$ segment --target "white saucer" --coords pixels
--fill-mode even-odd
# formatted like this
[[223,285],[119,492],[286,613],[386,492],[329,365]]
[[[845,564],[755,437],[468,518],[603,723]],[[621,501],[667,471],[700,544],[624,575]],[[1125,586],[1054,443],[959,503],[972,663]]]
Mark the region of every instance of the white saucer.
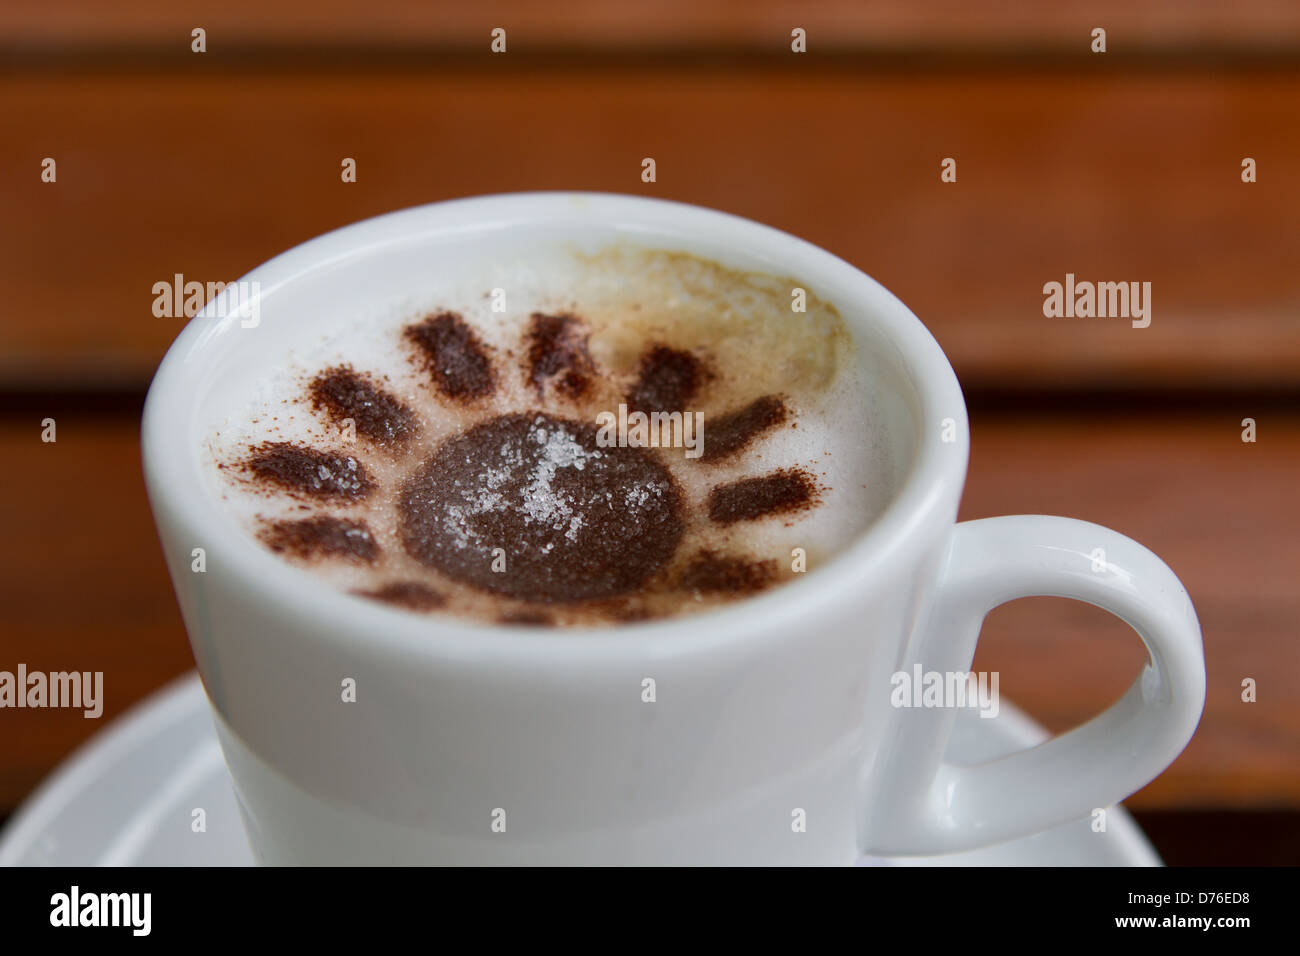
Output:
[[[189,674],[151,696],[88,741],[63,763],[20,808],[0,840],[0,865],[64,865],[229,866],[252,865],[253,858],[243,832],[233,792],[212,726],[206,696],[196,674]],[[863,858],[858,865],[913,866],[1048,865],[1161,866],[1161,861],[1129,815],[1120,807],[1109,812],[1107,832],[1094,834],[1087,819],[995,847],[947,856],[916,858]],[[963,711],[957,720],[949,750],[964,762],[978,762],[1029,746],[1047,737],[1045,730],[1003,700],[997,718],[981,719],[972,711]],[[194,833],[190,824],[195,807],[206,811],[206,832]]]

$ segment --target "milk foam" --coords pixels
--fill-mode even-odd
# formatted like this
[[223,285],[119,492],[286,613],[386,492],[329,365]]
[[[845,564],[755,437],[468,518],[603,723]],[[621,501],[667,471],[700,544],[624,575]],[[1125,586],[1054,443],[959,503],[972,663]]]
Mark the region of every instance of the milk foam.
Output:
[[[406,554],[399,539],[396,503],[403,483],[446,439],[496,415],[535,410],[595,426],[598,411],[618,412],[647,345],[664,344],[702,357],[712,376],[687,413],[702,412],[706,449],[709,422],[766,395],[782,395],[789,418],[725,461],[707,463],[687,457],[684,449],[656,449],[681,488],[688,520],[673,568],[703,550],[774,562],[786,582],[800,552],[811,574],[865,530],[893,498],[898,478],[879,385],[885,375],[856,344],[837,310],[794,279],[731,270],[695,256],[622,244],[592,251],[549,242],[446,268],[429,261],[426,276],[397,295],[373,289],[361,310],[322,303],[318,313],[258,360],[256,370],[211,398],[202,427],[206,482],[239,524],[255,536],[266,521],[329,514],[366,521],[383,555],[375,566],[332,560],[311,561],[309,571],[342,590],[373,590],[392,581],[419,581],[450,597],[444,612],[489,620],[528,609],[447,580]],[[358,458],[382,489],[360,504],[309,501],[252,483],[238,468],[252,447],[268,441],[301,444]],[[381,448],[362,437],[351,439],[311,405],[306,386],[317,373],[341,364],[367,374],[415,411],[422,425],[418,438],[400,450]],[[457,312],[490,349],[499,387],[491,397],[459,405],[439,394],[403,339],[402,328],[432,313]],[[534,312],[573,315],[582,322],[598,372],[589,395],[578,401],[548,391],[542,401],[525,373],[528,322]],[[801,468],[818,485],[817,507],[724,526],[707,519],[709,492],[721,485],[787,468]],[[638,601],[643,614],[658,617],[716,605],[729,596],[674,591],[667,587]],[[604,623],[584,607],[544,607],[556,623]],[[805,288],[806,312],[791,311],[794,288]]]

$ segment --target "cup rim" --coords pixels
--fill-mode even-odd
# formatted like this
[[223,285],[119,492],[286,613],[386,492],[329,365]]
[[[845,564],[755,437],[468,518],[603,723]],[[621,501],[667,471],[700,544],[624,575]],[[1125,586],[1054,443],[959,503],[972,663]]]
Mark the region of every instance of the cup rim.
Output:
[[[235,575],[244,589],[279,600],[322,640],[344,641],[359,632],[376,651],[473,659],[488,657],[557,661],[606,655],[649,654],[658,659],[705,652],[759,640],[761,635],[798,634],[809,626],[809,610],[850,602],[870,579],[890,565],[913,569],[939,529],[954,521],[970,451],[966,408],[955,373],[933,336],[907,306],[875,280],[839,257],[798,237],[729,213],[679,202],[616,193],[557,191],[508,193],[462,198],[412,207],[355,222],[301,243],[248,272],[239,282],[257,282],[264,291],[309,278],[312,271],[347,258],[371,254],[382,245],[564,218],[624,230],[723,238],[805,280],[815,276],[845,291],[838,298],[841,314],[864,313],[897,349],[891,357],[915,391],[917,431],[912,466],[881,514],[821,568],[769,591],[702,612],[650,621],[543,629],[524,625],[486,624],[450,615],[416,614],[348,593],[262,549],[205,491],[192,442],[197,401],[192,386],[213,343],[237,327],[238,315],[195,315],[169,347],[148,390],[141,426],[142,458],[148,496],[161,533],[166,515],[201,533],[211,547],[235,559],[215,573]],[[954,441],[942,443],[938,438],[945,419],[952,419]],[[853,309],[842,307],[851,293]]]

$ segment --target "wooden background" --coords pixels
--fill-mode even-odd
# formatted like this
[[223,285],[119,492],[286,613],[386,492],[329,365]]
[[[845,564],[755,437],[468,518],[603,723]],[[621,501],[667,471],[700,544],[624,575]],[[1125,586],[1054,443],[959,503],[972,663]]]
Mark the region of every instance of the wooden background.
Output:
[[[102,722],[61,711],[0,711],[0,817],[86,736],[192,663],[143,496],[137,430],[143,390],[181,321],[152,317],[152,283],[173,276],[230,281],[283,249],[344,223],[403,206],[477,193],[564,188],[622,191],[700,203],[766,222],[820,244],[879,278],[929,325],[953,362],[971,404],[974,449],[962,517],[1024,512],[1067,514],[1112,526],[1161,554],[1189,588],[1202,622],[1210,680],[1203,723],[1184,755],[1128,804],[1142,812],[1293,811],[1300,806],[1300,666],[1296,479],[1300,442],[1300,4],[1106,1],[1087,5],[735,2],[480,4],[207,2],[185,8],[160,0],[109,9],[88,0],[9,1],[0,12],[0,460],[5,482],[0,502],[0,668],[104,670],[107,701]],[[1004,692],[1055,731],[1082,721],[1123,692],[1143,658],[1128,627],[1087,604],[1033,598],[992,613],[974,666],[1001,672]],[[1041,286],[1069,272],[1082,279],[1151,281],[1153,323],[1145,330],[1121,320],[1043,318]],[[790,53],[790,29],[807,29],[809,53]],[[490,29],[507,29],[507,54],[489,52]],[[1107,28],[1108,53],[1089,52],[1094,26]],[[206,28],[208,53],[190,52],[190,29]],[[58,443],[40,442],[42,418],[57,418]],[[940,183],[942,158],[957,159],[958,182]],[[357,159],[358,182],[340,182],[342,158]],[[641,159],[656,158],[658,182],[641,183]],[[57,183],[40,182],[42,158],[57,159]],[[1242,158],[1258,161],[1258,183],[1241,182]],[[1241,702],[1243,678],[1258,681],[1258,702]],[[1245,417],[1257,420],[1258,442],[1240,440]]]

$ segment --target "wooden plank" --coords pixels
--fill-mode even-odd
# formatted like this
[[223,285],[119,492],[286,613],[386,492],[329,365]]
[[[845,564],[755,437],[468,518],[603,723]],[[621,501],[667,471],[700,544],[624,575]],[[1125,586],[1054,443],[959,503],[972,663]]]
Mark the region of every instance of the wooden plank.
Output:
[[[619,70],[581,68],[333,72],[207,71],[197,58],[187,71],[12,73],[0,77],[7,128],[1,146],[0,310],[0,388],[143,387],[181,322],[152,317],[152,284],[178,273],[201,281],[230,280],[293,244],[359,218],[418,203],[478,193],[579,187],[674,198],[736,212],[802,235],[864,268],[907,302],[933,330],[968,388],[1296,388],[1300,379],[1300,130],[1294,121],[1300,72],[1237,73],[1082,71],[909,73],[731,70],[704,65],[667,72],[636,63]],[[1135,330],[1127,320],[1044,318],[1042,286],[1069,274],[1092,281],[1151,282],[1152,326]],[[1243,156],[1258,160],[1259,183],[1239,181]],[[340,182],[342,157],[358,159],[359,182]],[[958,182],[939,182],[943,157],[958,159]],[[40,182],[41,159],[58,160],[58,182]],[[656,158],[658,182],[641,183],[641,159]]]
[[998,50],[1028,44],[1087,52],[1090,30],[1105,26],[1114,48],[1227,45],[1255,48],[1294,43],[1300,30],[1300,9],[1285,0],[1242,0],[1228,5],[1212,0],[1094,0],[1087,4],[969,2],[954,0],[859,2],[855,0],[825,0],[814,5],[792,0],[721,0],[709,3],[673,0],[651,4],[608,3],[603,0],[563,0],[543,5],[520,0],[478,0],[473,4],[376,0],[360,5],[343,0],[267,3],[254,0],[200,0],[182,5],[162,0],[144,0],[113,9],[110,17],[96,0],[9,0],[0,10],[0,36],[15,44],[56,48],[79,44],[188,45],[191,28],[207,28],[213,46],[257,43],[473,46],[486,48],[491,28],[506,27],[514,48],[583,45],[593,47],[688,47],[725,45],[786,49],[792,27],[806,28],[813,50],[907,46],[982,47]]
[[[1235,406],[1179,419],[1143,414],[1141,409],[1027,418],[975,415],[971,474],[962,511],[964,519],[1007,513],[1057,513],[1096,521],[1134,537],[1162,556],[1190,590],[1203,627],[1210,678],[1205,714],[1195,740],[1170,770],[1130,801],[1138,807],[1274,807],[1300,804],[1300,718],[1289,691],[1300,678],[1300,645],[1295,641],[1300,604],[1293,580],[1300,555],[1294,532],[1300,512],[1293,480],[1300,467],[1300,415]],[[35,669],[85,669],[105,671],[106,717],[96,722],[62,710],[0,712],[0,813],[12,807],[72,748],[135,700],[190,666],[190,658],[143,494],[134,417],[94,415],[37,403],[0,421],[0,459],[5,460],[9,492],[0,499],[0,525],[6,529],[7,547],[0,551],[0,602],[7,616],[0,638],[0,668],[23,661]],[[1059,732],[1084,720],[1120,694],[1135,675],[1142,657],[1131,631],[1099,610],[1065,600],[1037,599],[1010,604],[991,614],[974,667],[999,671],[1001,693]],[[1239,420],[1253,411],[1258,420],[1258,443],[1241,443]],[[58,444],[41,444],[39,421],[48,413],[58,420]],[[1241,703],[1239,682],[1248,675],[1260,682],[1258,703]]]
[[[72,749],[147,694],[193,666],[145,498],[138,449],[138,420],[79,415],[51,403],[24,420],[5,419],[0,425],[0,455],[6,466],[6,491],[0,513],[6,532],[5,548],[0,549],[0,603],[6,617],[0,632],[0,668],[13,672],[21,661],[32,671],[103,671],[103,716],[87,720],[81,711],[62,709],[6,709],[0,712],[0,812],[11,810]],[[42,443],[40,420],[48,414],[57,420],[57,443]]]

